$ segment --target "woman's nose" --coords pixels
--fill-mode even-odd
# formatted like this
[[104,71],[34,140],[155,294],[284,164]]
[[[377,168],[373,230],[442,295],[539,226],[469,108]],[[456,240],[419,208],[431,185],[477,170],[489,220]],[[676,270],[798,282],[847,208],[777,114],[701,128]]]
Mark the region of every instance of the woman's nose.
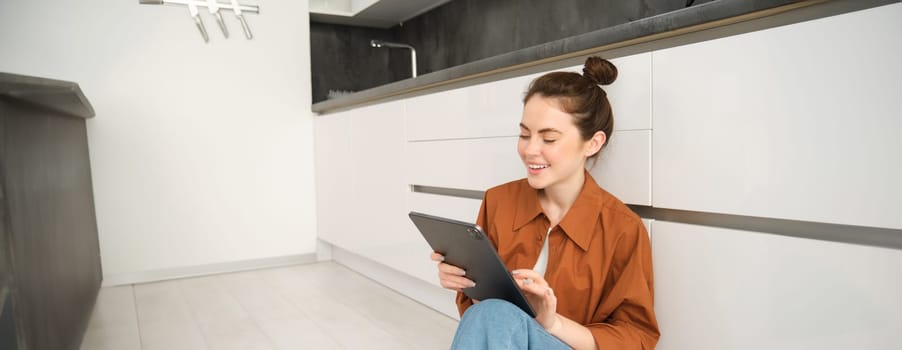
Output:
[[541,144],[537,137],[531,137],[527,142],[524,152],[525,154],[530,155],[537,155],[539,152]]

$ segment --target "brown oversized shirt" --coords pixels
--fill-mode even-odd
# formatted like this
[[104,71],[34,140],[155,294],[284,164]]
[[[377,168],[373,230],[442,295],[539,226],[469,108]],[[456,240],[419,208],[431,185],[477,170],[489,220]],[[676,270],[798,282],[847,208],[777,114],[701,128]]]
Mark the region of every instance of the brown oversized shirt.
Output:
[[[548,233],[549,244],[547,268],[545,277],[558,299],[557,309],[558,313],[589,328],[599,349],[653,349],[659,337],[659,331],[653,308],[653,278],[650,242],[645,227],[638,216],[614,196],[599,187],[587,171],[586,180],[580,194],[559,224]],[[477,221],[491,240],[508,269],[532,269],[536,263],[550,224],[540,205],[537,190],[530,187],[525,178],[489,189],[485,194]],[[463,294],[458,292],[457,301],[461,315],[473,302]]]

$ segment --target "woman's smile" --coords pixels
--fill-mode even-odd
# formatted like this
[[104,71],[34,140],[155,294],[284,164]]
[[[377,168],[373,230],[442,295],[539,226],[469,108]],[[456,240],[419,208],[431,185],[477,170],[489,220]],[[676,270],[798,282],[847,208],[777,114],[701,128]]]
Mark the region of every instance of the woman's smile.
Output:
[[531,175],[537,175],[541,174],[544,170],[550,167],[550,165],[546,164],[536,164],[530,163],[528,164],[527,165],[528,173]]

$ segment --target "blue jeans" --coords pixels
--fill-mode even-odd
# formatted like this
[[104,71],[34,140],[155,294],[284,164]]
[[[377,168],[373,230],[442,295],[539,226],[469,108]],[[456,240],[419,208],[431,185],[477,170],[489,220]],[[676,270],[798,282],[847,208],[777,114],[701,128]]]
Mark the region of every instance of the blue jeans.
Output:
[[506,301],[495,299],[487,299],[469,307],[463,316],[457,329],[451,349],[486,349],[490,350],[511,349],[541,349],[546,350],[571,348],[557,338],[550,334],[532,318],[516,306]]

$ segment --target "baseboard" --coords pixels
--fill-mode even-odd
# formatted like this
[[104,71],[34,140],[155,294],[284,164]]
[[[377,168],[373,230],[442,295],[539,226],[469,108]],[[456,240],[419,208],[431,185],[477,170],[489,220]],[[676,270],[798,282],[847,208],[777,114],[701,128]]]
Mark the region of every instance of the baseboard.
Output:
[[106,287],[151,282],[216,274],[277,267],[314,263],[318,261],[316,253],[305,254],[227,262],[211,264],[153,270],[107,275],[103,277],[102,287]]
[[333,245],[331,249],[332,260],[357,272],[395,291],[456,320],[460,319],[454,299],[454,293],[410,275]]
[[316,251],[317,261],[328,261],[332,260],[332,253],[333,245],[327,242],[317,238]]

